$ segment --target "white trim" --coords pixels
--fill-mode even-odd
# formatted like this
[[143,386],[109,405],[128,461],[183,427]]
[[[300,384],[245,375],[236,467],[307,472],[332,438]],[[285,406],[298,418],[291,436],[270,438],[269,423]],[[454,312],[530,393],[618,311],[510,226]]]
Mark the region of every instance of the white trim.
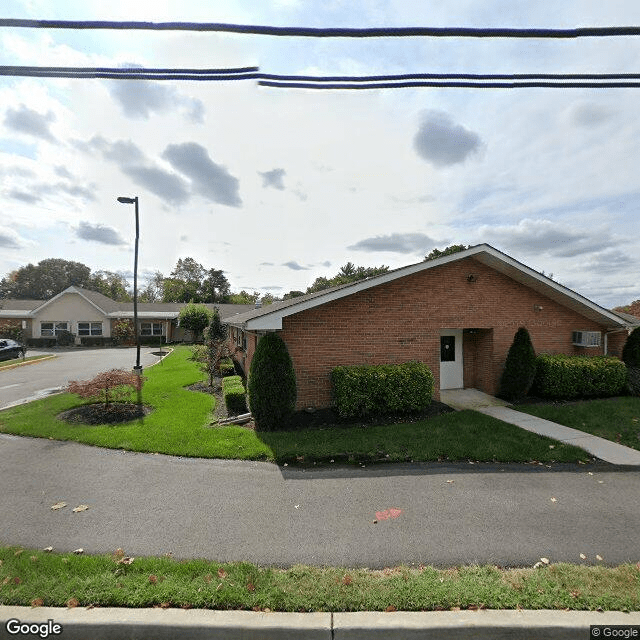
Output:
[[101,313],[102,315],[107,316],[107,312],[95,303],[85,296],[83,292],[74,286],[70,286],[52,298],[44,302],[39,306],[32,310],[32,314],[40,313],[41,310],[58,299],[66,294],[71,293],[79,295],[87,302]]
[[243,322],[233,323],[233,316],[226,321],[237,326],[242,326],[247,330],[281,330],[283,318],[401,278],[450,263],[469,258],[475,258],[487,266],[496,270],[556,301],[564,306],[569,302],[573,303],[570,308],[583,315],[588,309],[594,319],[602,323],[611,322],[615,328],[626,326],[620,317],[517,261],[487,244],[481,244],[466,250],[428,261],[422,262],[402,268],[340,288],[318,296],[271,311],[266,306],[264,313]]

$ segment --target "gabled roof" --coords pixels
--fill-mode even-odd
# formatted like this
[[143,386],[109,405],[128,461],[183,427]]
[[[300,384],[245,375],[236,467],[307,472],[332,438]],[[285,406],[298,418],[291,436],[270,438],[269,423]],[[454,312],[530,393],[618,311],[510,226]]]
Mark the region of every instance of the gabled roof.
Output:
[[[71,286],[48,300],[26,300],[8,299],[0,300],[0,317],[32,317],[66,294],[78,294],[105,316],[113,318],[133,318],[133,302],[117,302],[101,293],[76,286]],[[187,303],[142,303],[137,304],[139,318],[172,319],[177,318],[181,310]],[[218,309],[221,320],[252,308],[254,305],[215,303],[213,304],[204,304],[209,310]]]
[[590,319],[613,328],[629,327],[629,323],[620,316],[598,305],[577,293],[541,274],[487,244],[481,244],[460,252],[396,269],[374,277],[280,302],[239,314],[227,320],[228,324],[248,330],[281,330],[283,318],[374,287],[423,271],[468,258],[472,258],[551,299],[573,310]]

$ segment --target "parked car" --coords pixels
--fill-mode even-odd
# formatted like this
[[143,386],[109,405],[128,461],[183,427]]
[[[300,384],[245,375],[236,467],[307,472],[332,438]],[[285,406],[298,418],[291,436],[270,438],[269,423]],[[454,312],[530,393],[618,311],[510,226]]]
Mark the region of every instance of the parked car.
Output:
[[19,357],[24,356],[25,352],[25,347],[20,343],[14,340],[8,339],[0,339],[0,360],[5,360]]

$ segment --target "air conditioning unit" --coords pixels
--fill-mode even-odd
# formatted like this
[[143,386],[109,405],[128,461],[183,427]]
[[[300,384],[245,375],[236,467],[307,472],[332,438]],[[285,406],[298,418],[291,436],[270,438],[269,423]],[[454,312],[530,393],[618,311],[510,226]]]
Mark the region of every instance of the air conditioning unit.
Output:
[[601,333],[596,331],[574,331],[572,334],[572,344],[576,346],[587,347],[599,347],[601,344]]

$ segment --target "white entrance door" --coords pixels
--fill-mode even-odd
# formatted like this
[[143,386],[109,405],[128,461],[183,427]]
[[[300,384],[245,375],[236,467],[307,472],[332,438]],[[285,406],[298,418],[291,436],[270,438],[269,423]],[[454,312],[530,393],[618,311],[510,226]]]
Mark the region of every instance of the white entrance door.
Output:
[[463,332],[460,328],[451,330],[441,330],[440,335],[440,389],[450,389],[463,388],[463,352],[462,348]]

